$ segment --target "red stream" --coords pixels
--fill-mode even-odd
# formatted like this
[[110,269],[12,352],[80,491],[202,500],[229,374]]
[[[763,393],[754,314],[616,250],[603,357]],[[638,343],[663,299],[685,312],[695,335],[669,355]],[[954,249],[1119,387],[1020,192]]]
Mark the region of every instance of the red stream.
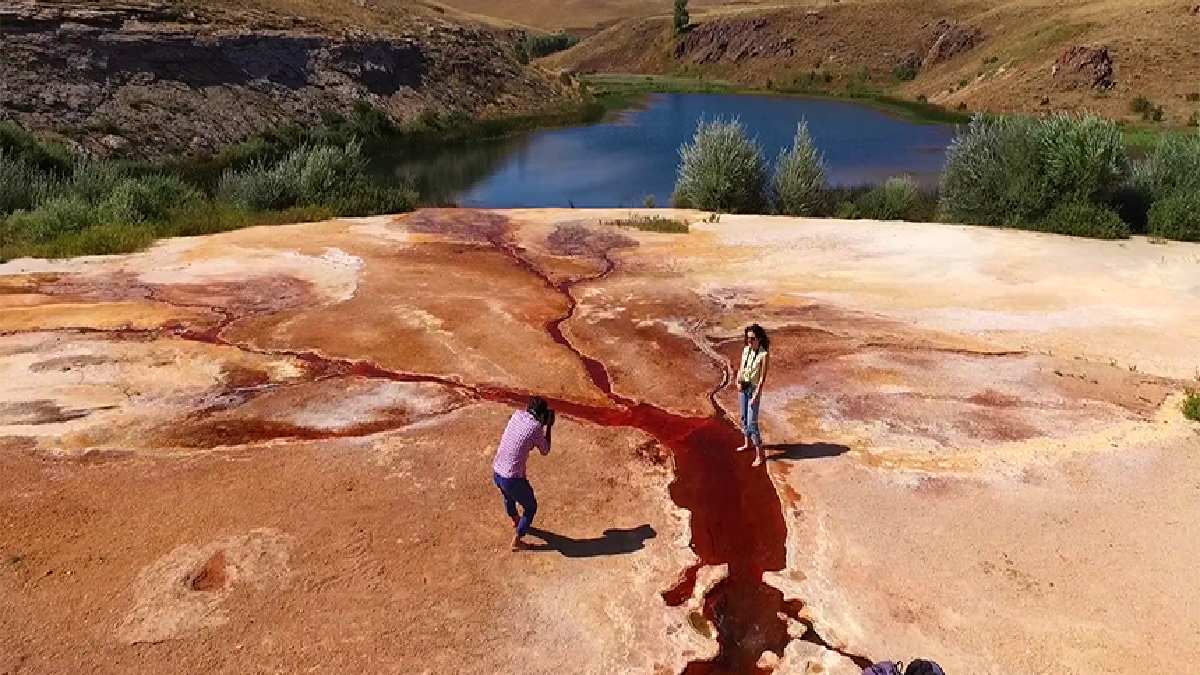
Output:
[[[764,467],[751,468],[752,454],[733,452],[742,443],[742,435],[715,404],[715,394],[725,383],[709,394],[715,411],[708,417],[687,417],[616,394],[604,364],[580,352],[562,332],[562,325],[574,315],[577,303],[571,291],[576,284],[604,279],[613,269],[613,262],[605,256],[602,272],[592,276],[556,283],[524,257],[516,246],[497,238],[490,242],[516,263],[565,297],[569,310],[546,325],[547,333],[580,360],[594,385],[608,397],[615,407],[591,406],[563,400],[547,399],[555,409],[569,416],[604,426],[636,428],[652,436],[672,452],[675,474],[669,493],[674,502],[691,513],[691,546],[702,565],[728,565],[728,576],[705,597],[705,616],[715,624],[720,650],[714,661],[690,663],[685,672],[691,674],[756,672],[758,659],[766,649],[781,655],[789,639],[783,616],[796,614],[779,591],[762,582],[762,573],[784,568],[786,530],[778,497]],[[404,382],[432,382],[466,391],[480,399],[522,407],[532,393],[485,385],[466,385],[445,378],[392,371],[368,362],[330,358],[308,351],[257,349],[225,340],[220,334],[233,317],[227,316],[220,327],[203,331],[178,330],[180,337],[225,345],[259,353],[291,356],[305,361],[320,377],[348,374]],[[675,606],[690,597],[696,569],[684,571],[684,582],[672,592],[664,593],[664,599]]]

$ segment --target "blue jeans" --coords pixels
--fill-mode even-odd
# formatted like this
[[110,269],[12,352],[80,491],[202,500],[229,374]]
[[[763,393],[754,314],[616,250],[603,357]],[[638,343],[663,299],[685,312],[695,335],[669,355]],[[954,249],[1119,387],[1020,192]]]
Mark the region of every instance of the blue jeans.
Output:
[[[517,536],[523,536],[530,528],[537,509],[537,503],[532,486],[526,478],[520,477],[508,478],[494,472],[494,482],[501,492],[503,496],[506,511],[511,519],[515,520],[519,518],[516,531]],[[517,504],[521,505],[523,513],[518,515]]]
[[759,403],[754,400],[755,384],[747,384],[746,389],[741,391],[739,397],[741,424],[744,435],[749,438],[755,447],[762,447],[762,441],[758,423],[759,409]]

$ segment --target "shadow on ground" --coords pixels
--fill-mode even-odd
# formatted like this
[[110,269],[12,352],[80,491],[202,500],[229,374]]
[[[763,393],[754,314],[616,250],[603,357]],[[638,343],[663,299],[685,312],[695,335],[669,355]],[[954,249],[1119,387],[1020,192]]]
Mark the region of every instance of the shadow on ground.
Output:
[[646,540],[654,538],[657,533],[648,523],[634,528],[607,528],[600,537],[577,539],[535,527],[529,528],[529,534],[543,540],[544,544],[531,544],[531,551],[556,551],[568,558],[580,558],[628,554],[643,549]]
[[802,460],[835,457],[849,451],[849,447],[844,445],[828,443],[797,443],[793,444],[779,444],[763,446],[768,461],[783,460]]

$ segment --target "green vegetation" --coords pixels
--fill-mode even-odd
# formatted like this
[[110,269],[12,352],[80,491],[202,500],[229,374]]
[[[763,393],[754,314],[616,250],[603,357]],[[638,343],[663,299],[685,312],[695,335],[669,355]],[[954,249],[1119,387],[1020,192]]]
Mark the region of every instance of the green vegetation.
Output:
[[852,217],[882,220],[899,220],[918,221],[930,219],[936,209],[936,198],[929,194],[922,192],[909,176],[891,177],[881,185],[869,189],[855,201],[853,210],[845,210],[843,217]]
[[601,221],[602,225],[632,228],[644,231],[677,234],[685,234],[691,231],[686,221],[654,215],[631,215],[627,218],[605,221]]
[[1136,163],[1133,173],[1133,180],[1136,187],[1157,198],[1161,198],[1180,191],[1200,192],[1200,133],[1164,135],[1144,159]]
[[691,143],[684,145],[680,150],[680,162],[673,200],[676,204],[711,211],[750,213],[761,211],[766,204],[767,166],[761,147],[748,137],[740,121],[719,119],[709,122],[701,121]]
[[1182,410],[1185,417],[1190,420],[1200,422],[1200,393],[1194,392],[1188,392],[1182,405]]
[[579,42],[579,38],[563,32],[548,34],[529,34],[517,43],[517,52],[519,60],[526,64],[530,59],[543,57],[572,47]]
[[802,216],[814,215],[819,207],[822,199],[825,180],[825,169],[823,155],[815,148],[806,122],[802,121],[797,126],[797,130],[791,148],[781,150],[776,162],[771,185],[777,211],[784,214]]
[[416,195],[405,188],[385,187],[375,184],[368,179],[366,162],[361,153],[361,143],[353,141],[344,146],[301,146],[274,164],[258,163],[244,169],[228,169],[221,178],[217,193],[220,199],[251,211],[279,210],[297,207],[327,206],[338,215],[356,216],[407,211],[414,207],[417,200]]
[[687,6],[687,0],[674,0],[673,11],[673,30],[676,35],[684,33],[690,25],[690,17]]
[[1113,209],[1103,205],[1080,199],[1072,199],[1058,205],[1046,215],[1041,223],[1029,225],[1027,229],[1031,229],[1065,235],[1106,239],[1126,239],[1132,234],[1130,228]]
[[1129,192],[1131,199],[1136,199],[1140,207],[1149,209],[1145,216],[1148,234],[1164,238],[1200,242],[1200,133],[1163,135],[1145,158],[1135,163]]
[[[1025,228],[1084,236],[1113,237],[1114,231],[1108,214],[1085,206],[1108,208],[1129,172],[1129,163],[1119,127],[1115,123],[1090,115],[1078,117],[1062,115],[1038,119],[1018,116],[990,117],[980,115],[957,137],[948,152],[946,168],[942,177],[940,206],[945,217],[962,223]],[[1103,214],[1090,233],[1082,219],[1085,213]],[[1064,216],[1071,216],[1064,226],[1055,225]]]
[[6,141],[0,155],[0,252],[0,260],[26,256],[51,257],[129,252],[145,247],[159,237],[204,234],[253,225],[407,210],[415,205],[415,196],[408,190],[376,184],[367,177],[366,168],[356,141],[342,146],[304,145],[276,161],[256,160],[247,168],[226,170],[215,191],[169,166],[76,160],[10,126],[1,132]]
[[1181,191],[1166,196],[1154,202],[1148,214],[1148,230],[1150,235],[1167,239],[1200,242],[1200,193],[1192,191]]
[[135,251],[161,237],[205,234],[248,226],[402,211],[415,207],[418,197],[410,189],[377,183],[367,172],[366,146],[410,149],[504,137],[536,128],[598,121],[607,109],[593,98],[581,103],[532,115],[477,119],[458,113],[428,113],[405,125],[395,125],[385,113],[364,103],[346,115],[326,114],[318,127],[283,126],[226,149],[212,158],[155,164],[120,161],[91,161],[73,156],[63,145],[42,141],[13,124],[0,121],[0,261],[22,256],[54,257]]
[[1164,108],[1161,106],[1157,106],[1150,100],[1143,96],[1137,96],[1132,100],[1130,105],[1133,112],[1140,115],[1143,121],[1148,122],[1161,122],[1164,118]]

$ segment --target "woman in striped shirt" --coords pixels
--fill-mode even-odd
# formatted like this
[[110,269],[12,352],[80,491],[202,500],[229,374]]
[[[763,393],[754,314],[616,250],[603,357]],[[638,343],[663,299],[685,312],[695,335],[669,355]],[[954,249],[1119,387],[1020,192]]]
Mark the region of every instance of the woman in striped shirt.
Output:
[[755,450],[755,457],[752,466],[757,467],[763,464],[765,457],[758,421],[759,409],[769,363],[769,347],[770,341],[764,329],[759,324],[753,324],[744,330],[745,346],[743,350],[737,377],[739,392],[739,405],[741,421],[745,442],[737,451],[744,451],[753,446]]

